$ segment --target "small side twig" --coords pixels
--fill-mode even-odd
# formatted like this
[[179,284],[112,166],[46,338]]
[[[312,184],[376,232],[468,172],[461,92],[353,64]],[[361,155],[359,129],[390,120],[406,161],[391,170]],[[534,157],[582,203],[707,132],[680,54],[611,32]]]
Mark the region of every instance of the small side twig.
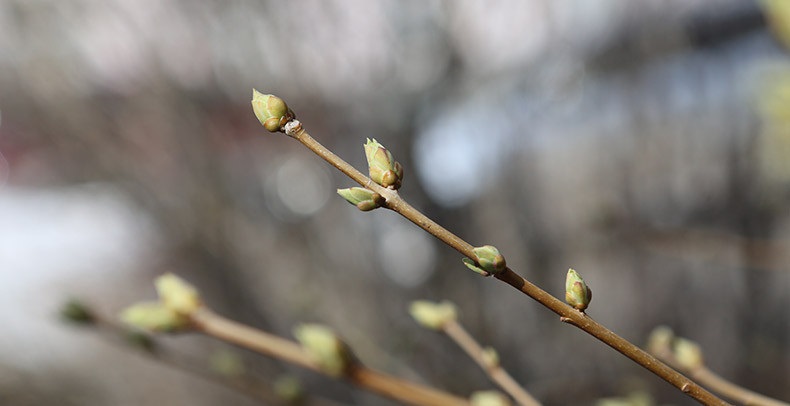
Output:
[[[314,360],[295,342],[276,336],[261,331],[225,318],[204,307],[193,312],[190,316],[193,328],[202,333],[265,355],[283,360],[320,373],[325,373]],[[436,389],[411,382],[373,370],[359,364],[354,364],[348,371],[344,373],[343,377],[356,385],[371,391],[408,404],[417,405],[436,406],[451,405],[469,405],[467,400]]]
[[490,378],[506,392],[519,404],[523,406],[540,406],[540,402],[532,396],[502,368],[498,361],[493,363],[485,356],[485,350],[463,327],[460,323],[455,320],[451,320],[442,325],[442,330],[460,346],[489,376]]
[[[98,314],[90,310],[84,303],[73,300],[66,304],[62,310],[62,314],[67,321],[74,324],[93,329],[99,336],[111,344],[129,350],[134,350],[135,354],[160,363],[164,366],[169,368],[227,388],[248,397],[253,400],[270,404],[286,404],[283,400],[278,398],[270,389],[261,384],[262,380],[252,376],[238,377],[227,377],[207,369],[205,360],[200,360],[192,354],[170,348],[163,347],[156,338],[147,334],[132,331],[112,319]],[[336,404],[327,400],[312,398],[312,401],[325,406]],[[80,312],[74,314],[76,308]]]
[[658,327],[651,334],[648,349],[657,357],[690,376],[713,391],[738,403],[748,406],[790,406],[790,403],[777,400],[755,392],[728,381],[711,370],[705,365],[702,351],[698,344],[684,338],[675,336],[671,329],[667,327]]

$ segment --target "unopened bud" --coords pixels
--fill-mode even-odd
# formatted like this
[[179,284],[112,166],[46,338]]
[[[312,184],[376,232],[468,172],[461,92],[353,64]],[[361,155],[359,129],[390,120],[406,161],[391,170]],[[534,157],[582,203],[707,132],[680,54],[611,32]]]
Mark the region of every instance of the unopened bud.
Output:
[[476,257],[476,262],[464,257],[462,260],[467,267],[475,272],[485,276],[487,276],[501,272],[506,269],[507,265],[504,256],[500,253],[496,247],[489,245],[478,247],[476,247],[472,250]]
[[401,165],[395,161],[392,153],[374,139],[367,139],[364,149],[369,168],[369,174],[371,179],[379,185],[393,189],[400,188],[403,175],[403,170]]
[[135,304],[125,309],[121,314],[121,318],[123,322],[133,327],[149,331],[160,332],[176,332],[185,329],[189,324],[189,319],[171,309],[160,302],[145,302]]
[[349,348],[328,328],[324,326],[315,324],[303,324],[296,327],[294,331],[294,335],[313,360],[314,360],[322,371],[331,376],[337,377],[343,375],[347,370],[353,361],[353,357]]
[[703,366],[703,357],[701,348],[698,344],[690,340],[677,336],[673,342],[673,352],[676,359],[682,367],[691,370]]
[[451,302],[445,301],[438,303],[423,300],[419,300],[411,303],[409,311],[412,317],[421,325],[426,328],[434,330],[440,330],[447,323],[457,319],[457,312],[455,307]]
[[252,107],[257,118],[266,129],[271,132],[281,132],[284,125],[295,117],[294,113],[288,107],[284,101],[278,97],[270,94],[263,94],[254,89],[253,90]]
[[493,347],[488,346],[483,349],[482,354],[482,358],[488,368],[497,368],[500,364],[500,360],[499,356],[497,352]]
[[82,302],[75,299],[71,299],[61,308],[60,315],[66,320],[78,324],[91,324],[95,322],[95,317],[91,310]]
[[496,391],[479,391],[475,392],[471,395],[470,402],[472,406],[510,406],[511,404],[510,400],[506,396],[500,392]]
[[583,312],[588,307],[592,297],[592,293],[590,288],[586,284],[580,275],[573,269],[569,269],[566,278],[566,292],[565,297],[567,303],[576,309]]
[[665,353],[671,349],[671,345],[674,338],[674,333],[670,327],[666,326],[658,326],[651,332],[648,338],[647,348],[650,353],[657,354],[661,354]]
[[385,202],[385,199],[378,193],[368,189],[360,187],[351,187],[353,188],[339,189],[336,192],[343,197],[347,201],[355,206],[362,211],[369,211],[382,206]]
[[156,279],[155,284],[162,304],[178,314],[188,316],[203,305],[198,292],[195,288],[184,280],[171,273],[166,273]]

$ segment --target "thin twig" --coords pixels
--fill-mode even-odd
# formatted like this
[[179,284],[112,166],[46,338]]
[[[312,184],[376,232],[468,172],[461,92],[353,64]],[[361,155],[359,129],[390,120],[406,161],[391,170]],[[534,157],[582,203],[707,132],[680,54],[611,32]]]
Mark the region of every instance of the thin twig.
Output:
[[735,384],[725,379],[717,374],[701,363],[692,367],[687,366],[680,362],[674,354],[668,343],[663,343],[666,344],[656,347],[651,347],[651,352],[667,363],[690,376],[713,391],[729,399],[746,406],[790,406],[790,403],[780,401],[752,391]]
[[471,335],[464,329],[462,325],[455,320],[451,320],[442,325],[442,330],[460,346],[489,376],[492,380],[515,399],[521,406],[540,406],[540,402],[532,396],[501,367],[497,361],[494,365],[484,355],[485,351]]
[[[193,355],[180,352],[170,348],[162,348],[154,337],[144,336],[144,340],[150,340],[152,347],[148,348],[141,344],[130,343],[129,335],[133,334],[125,327],[120,325],[112,319],[99,316],[94,314],[91,323],[85,325],[94,327],[99,335],[112,344],[127,349],[136,348],[135,353],[151,360],[157,361],[164,366],[226,388],[248,397],[253,400],[270,404],[284,404],[285,402],[279,398],[266,387],[261,385],[262,381],[253,377],[246,377],[242,380],[222,376],[205,368],[205,361],[199,362]],[[312,398],[311,401],[316,401],[322,405],[335,405],[335,403],[321,399]]]
[[[294,342],[227,319],[205,308],[201,308],[190,315],[194,328],[198,331],[230,343],[252,350],[261,354],[280,359],[320,373],[324,373],[311,357],[304,351],[300,345]],[[342,377],[365,389],[408,404],[428,406],[469,405],[467,400],[439,390],[407,381],[372,370],[360,364],[356,364]]]
[[[495,277],[529,296],[560,316],[561,320],[577,327],[598,339],[700,402],[707,405],[726,405],[727,403],[651,355],[595,321],[587,315],[572,308],[508,268],[502,272],[498,273]],[[384,197],[386,201],[386,207],[398,213],[471,260],[476,260],[472,245],[452,233],[429,218],[403,200],[396,191],[380,186],[315,140],[306,132],[298,120],[292,120],[285,125],[286,134],[296,139],[315,153],[362,186],[370,189]]]
[[790,403],[777,400],[755,392],[737,385],[721,377],[705,366],[701,366],[695,370],[687,372],[690,376],[702,384],[725,397],[748,406],[790,406]]

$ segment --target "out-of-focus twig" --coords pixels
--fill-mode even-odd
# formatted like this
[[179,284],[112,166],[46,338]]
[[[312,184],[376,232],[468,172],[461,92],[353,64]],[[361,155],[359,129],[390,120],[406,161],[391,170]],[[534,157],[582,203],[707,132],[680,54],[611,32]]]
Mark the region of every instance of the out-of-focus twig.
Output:
[[539,406],[540,402],[532,396],[517,382],[512,377],[500,364],[498,360],[494,362],[486,355],[486,351],[463,327],[458,321],[452,320],[445,324],[441,329],[451,338],[488,374],[490,378],[521,405],[526,406]]
[[428,329],[445,333],[454,341],[478,364],[494,383],[498,385],[522,406],[539,406],[540,402],[531,395],[502,368],[498,355],[494,349],[490,347],[484,348],[468,333],[458,321],[458,317],[455,305],[451,302],[445,301],[438,303],[423,300],[413,301],[410,307],[410,313],[417,323]]
[[705,365],[701,349],[697,344],[689,340],[675,336],[671,329],[667,327],[658,327],[651,334],[648,347],[649,351],[664,361],[685,373],[712,390],[733,401],[749,406],[790,406],[790,403],[777,400],[739,386],[723,378],[711,370]]
[[[278,359],[321,373],[326,373],[306,351],[297,343],[253,328],[222,317],[206,308],[201,308],[190,316],[196,330],[205,334]],[[345,372],[342,377],[357,385],[376,393],[413,405],[465,405],[469,402],[462,398],[432,388],[407,381],[372,370],[359,364],[355,364]]]
[[467,400],[437,389],[408,381],[367,368],[354,355],[345,343],[326,327],[315,325],[301,325],[294,333],[301,344],[225,318],[206,307],[197,289],[179,277],[169,273],[158,277],[155,284],[159,295],[159,301],[140,302],[127,307],[120,316],[126,323],[145,330],[176,333],[181,332],[199,332],[238,346],[312,370],[336,379],[344,379],[366,390],[409,404],[423,406],[469,405]]
[[[261,377],[253,376],[246,372],[240,376],[225,376],[207,368],[207,360],[177,349],[163,346],[154,336],[141,332],[133,331],[111,318],[105,317],[90,309],[82,302],[75,300],[70,300],[61,309],[61,316],[71,323],[91,328],[101,337],[108,342],[125,350],[132,350],[136,354],[157,362],[167,367],[224,387],[241,394],[253,400],[267,404],[287,404],[287,402],[273,393],[268,386],[263,384],[265,380]],[[310,402],[319,406],[337,406],[335,402],[325,399],[311,397]]]

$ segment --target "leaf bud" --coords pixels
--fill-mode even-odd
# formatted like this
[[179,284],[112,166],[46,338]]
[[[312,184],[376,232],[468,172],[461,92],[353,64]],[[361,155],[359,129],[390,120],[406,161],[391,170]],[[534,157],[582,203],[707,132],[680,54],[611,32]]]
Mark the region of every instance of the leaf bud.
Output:
[[351,187],[353,188],[339,189],[336,192],[350,203],[356,206],[362,211],[369,211],[384,205],[385,199],[380,194],[365,188],[359,187]]
[[289,109],[285,102],[279,97],[269,94],[263,94],[254,89],[253,90],[252,107],[257,118],[266,129],[271,132],[280,132],[285,124],[290,121],[295,117],[293,111]]
[[463,258],[462,260],[467,267],[475,272],[484,276],[488,276],[499,273],[506,269],[507,265],[504,256],[500,253],[496,247],[489,245],[478,247],[476,247],[472,250],[476,258],[476,262],[468,258]]
[[588,307],[592,297],[592,293],[590,288],[586,284],[578,272],[571,268],[568,271],[566,279],[566,289],[565,298],[567,303],[576,309],[583,312]]
[[493,391],[482,391],[474,392],[470,398],[470,402],[472,406],[510,406],[511,404],[510,400],[506,396],[500,392],[491,390]]
[[125,323],[133,327],[149,331],[158,332],[175,332],[183,330],[189,325],[189,319],[171,309],[160,302],[141,302],[133,305],[125,309],[121,314],[121,320]]
[[698,344],[690,340],[677,336],[673,342],[673,353],[678,363],[685,369],[692,370],[703,366],[703,357],[701,348]]
[[317,364],[320,369],[327,374],[334,377],[338,377],[342,375],[347,371],[354,359],[349,348],[328,328],[324,326],[316,324],[303,324],[296,327],[294,331],[294,335],[308,354]]
[[367,139],[366,145],[364,143],[364,148],[369,168],[369,174],[371,179],[378,184],[387,188],[396,189],[400,188],[403,175],[403,168],[394,158],[392,153],[374,139]]
[[457,320],[457,312],[455,307],[450,301],[444,301],[439,303],[422,300],[418,300],[411,303],[409,311],[412,317],[421,325],[426,328],[434,330],[441,330],[446,323]]
[[178,314],[188,316],[193,312],[202,306],[202,301],[198,292],[195,288],[184,280],[171,273],[166,273],[156,279],[155,284],[162,304]]

